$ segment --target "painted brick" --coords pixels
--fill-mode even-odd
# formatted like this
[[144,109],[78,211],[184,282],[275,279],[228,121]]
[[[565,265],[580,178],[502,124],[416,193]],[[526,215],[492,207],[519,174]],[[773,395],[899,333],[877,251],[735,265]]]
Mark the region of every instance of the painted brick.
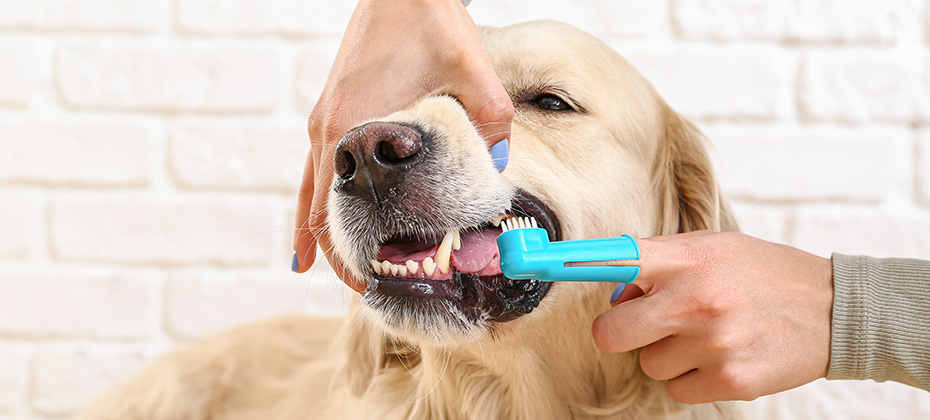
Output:
[[[24,39],[0,39],[0,69],[3,69],[3,77],[0,77],[0,106],[10,106],[19,107],[28,105],[31,99],[37,91],[39,76],[42,72],[42,62],[36,42]],[[0,10],[5,10],[1,5]]]
[[35,29],[50,30],[119,31],[142,32],[156,30],[159,21],[165,16],[167,2],[150,0],[34,0],[28,1],[0,0],[0,28]]
[[304,49],[298,57],[297,74],[295,82],[295,100],[298,111],[301,115],[309,115],[314,105],[319,98],[324,88],[330,68],[331,68],[338,50],[338,43],[333,41],[322,41],[313,44]]
[[52,120],[46,121],[0,123],[0,148],[5,152],[0,155],[0,182],[109,186],[139,186],[149,182],[153,168],[151,161],[155,148],[153,135],[147,127],[139,124],[118,122],[76,123],[63,123]]
[[498,0],[496,1],[474,1],[467,9],[476,23],[480,25],[501,26],[538,19],[554,19],[571,24],[598,36],[605,37],[642,37],[668,31],[668,11],[666,1],[611,0],[595,0],[580,2],[566,2],[554,0],[535,0],[530,8],[525,1],[515,0]]
[[345,29],[356,3],[349,1],[331,1],[313,0],[309,1],[289,0],[274,0],[270,1],[252,0],[187,0],[177,3],[177,25],[185,32],[207,34],[267,34],[280,33],[294,35],[341,35]]
[[799,111],[802,118],[806,120],[856,122],[872,121],[896,123],[906,123],[913,122],[928,115],[928,92],[923,76],[929,63],[923,59],[920,51],[834,51],[810,52],[802,62],[799,81]]
[[754,200],[798,201],[813,200],[879,201],[892,193],[906,189],[909,175],[901,164],[909,154],[910,133],[902,129],[885,129],[785,128],[762,126],[751,126],[736,128],[711,128],[705,131],[712,140],[715,148],[714,159],[723,190],[732,197]]
[[790,94],[793,83],[791,75],[793,59],[770,48],[758,47],[747,49],[738,47],[722,48],[691,47],[674,50],[655,48],[639,51],[616,46],[617,50],[622,54],[650,81],[673,108],[691,118],[722,118],[771,119],[784,115],[791,102]]
[[103,270],[96,272],[75,269],[50,271],[33,269],[16,272],[5,271],[0,280],[0,333],[17,336],[42,338],[53,337],[77,337],[138,338],[148,335],[156,307],[153,275],[142,272]]
[[916,212],[904,209],[859,209],[834,206],[818,206],[800,209],[795,216],[792,233],[796,246],[822,256],[829,256],[832,251],[855,255],[863,254],[878,257],[900,257],[930,259],[930,212]]
[[28,193],[7,192],[0,190],[0,242],[0,259],[16,259],[23,260],[38,254],[40,245],[39,240],[43,231],[43,218],[42,199],[38,194]]
[[31,386],[30,405],[37,412],[45,415],[56,416],[72,414],[95,396],[141,367],[143,360],[140,356],[123,354],[109,355],[65,354],[40,354],[34,358],[31,368]]
[[198,271],[175,273],[169,277],[165,298],[165,312],[167,327],[173,334],[186,338],[197,338],[252,321],[285,313],[306,313],[316,315],[338,315],[344,312],[337,303],[336,293],[344,293],[345,287],[337,280],[330,278],[326,281],[304,275],[298,275],[288,272],[283,268],[277,273],[231,273]]
[[930,132],[924,132],[918,141],[917,148],[918,152],[916,169],[917,187],[918,189],[917,194],[919,200],[926,204],[930,204]]
[[267,112],[273,110],[281,100],[281,82],[284,76],[281,52],[273,46],[257,47],[154,45],[122,45],[112,46],[94,45],[65,48],[58,56],[54,75],[62,98],[67,105],[79,108],[123,110],[202,112]]
[[25,357],[21,352],[10,349],[6,349],[0,346],[0,412],[9,411],[18,403],[25,393],[26,379],[22,368],[25,364]]
[[888,43],[904,39],[912,39],[914,33],[918,32],[920,4],[918,0],[889,1],[885,0],[809,0],[805,1],[721,0],[673,0],[672,5],[674,27],[682,37],[690,39],[699,38],[722,40],[738,40],[742,39],[784,41],[868,43]]
[[305,126],[266,125],[262,126],[233,124],[224,124],[219,127],[215,124],[198,124],[185,126],[172,131],[170,137],[168,155],[172,173],[179,184],[188,188],[208,188],[250,190],[277,190],[295,193],[302,178],[303,168],[309,146]]
[[175,199],[141,196],[114,197],[108,196],[95,197],[86,194],[80,197],[61,198],[52,202],[50,214],[51,241],[55,257],[69,261],[85,261],[124,264],[198,264],[211,263],[235,266],[268,265],[272,241],[270,233],[275,231],[272,208],[264,197],[233,199],[192,197],[187,199]]

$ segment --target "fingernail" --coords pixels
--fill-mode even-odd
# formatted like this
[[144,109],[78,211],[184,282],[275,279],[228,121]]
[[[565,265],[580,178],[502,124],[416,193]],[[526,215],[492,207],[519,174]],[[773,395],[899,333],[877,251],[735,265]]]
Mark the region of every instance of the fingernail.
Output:
[[299,262],[298,257],[296,251],[293,256],[291,268],[293,272],[297,272],[299,268]]
[[501,173],[506,168],[509,160],[509,144],[508,139],[504,139],[491,147],[490,152],[493,162],[497,170]]
[[610,301],[611,302],[613,302],[619,299],[623,291],[625,290],[626,284],[621,282],[616,287],[611,296]]

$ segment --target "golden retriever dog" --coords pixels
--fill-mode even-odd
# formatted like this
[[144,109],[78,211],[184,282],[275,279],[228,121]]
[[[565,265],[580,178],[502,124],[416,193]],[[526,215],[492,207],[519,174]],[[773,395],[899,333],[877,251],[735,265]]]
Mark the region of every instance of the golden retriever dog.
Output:
[[740,418],[738,406],[727,404],[684,405],[671,400],[663,383],[649,378],[640,370],[637,351],[610,355],[597,349],[590,329],[596,316],[608,309],[613,283],[515,281],[505,278],[499,270],[495,225],[501,217],[534,216],[555,241],[631,234],[640,237],[702,229],[736,230],[719,192],[705,148],[707,141],[695,126],[668,107],[652,86],[627,62],[598,39],[565,24],[543,21],[481,30],[482,42],[515,106],[509,166],[502,174],[495,170],[485,144],[460,103],[451,96],[429,97],[404,110],[360,126],[347,133],[336,148],[327,219],[336,256],[356,278],[368,279],[365,295],[354,298],[347,320],[291,316],[245,326],[168,355],[93,403],[83,414],[84,419],[662,419]]

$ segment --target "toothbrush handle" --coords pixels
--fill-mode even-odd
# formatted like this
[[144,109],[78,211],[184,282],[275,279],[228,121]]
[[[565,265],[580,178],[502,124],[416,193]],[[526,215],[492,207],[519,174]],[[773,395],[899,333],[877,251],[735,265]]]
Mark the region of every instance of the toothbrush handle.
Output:
[[540,251],[539,257],[551,262],[538,279],[544,281],[594,281],[631,283],[637,278],[640,270],[639,266],[622,266],[598,265],[566,267],[565,264],[571,262],[586,262],[593,263],[620,260],[638,260],[640,256],[639,249],[634,239],[627,234],[619,237],[551,242],[544,250]]

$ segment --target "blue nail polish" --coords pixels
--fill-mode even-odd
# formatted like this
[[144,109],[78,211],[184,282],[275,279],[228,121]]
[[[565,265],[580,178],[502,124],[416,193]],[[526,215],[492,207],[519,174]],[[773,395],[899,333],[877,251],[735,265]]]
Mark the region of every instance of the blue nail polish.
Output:
[[497,170],[501,173],[506,168],[509,160],[509,144],[508,139],[504,139],[491,147],[490,152],[493,162]]
[[611,296],[610,301],[611,302],[613,302],[619,299],[623,291],[625,290],[626,284],[621,282],[616,287]]
[[293,256],[291,269],[293,270],[291,271],[297,272],[299,268],[299,262],[296,251]]

